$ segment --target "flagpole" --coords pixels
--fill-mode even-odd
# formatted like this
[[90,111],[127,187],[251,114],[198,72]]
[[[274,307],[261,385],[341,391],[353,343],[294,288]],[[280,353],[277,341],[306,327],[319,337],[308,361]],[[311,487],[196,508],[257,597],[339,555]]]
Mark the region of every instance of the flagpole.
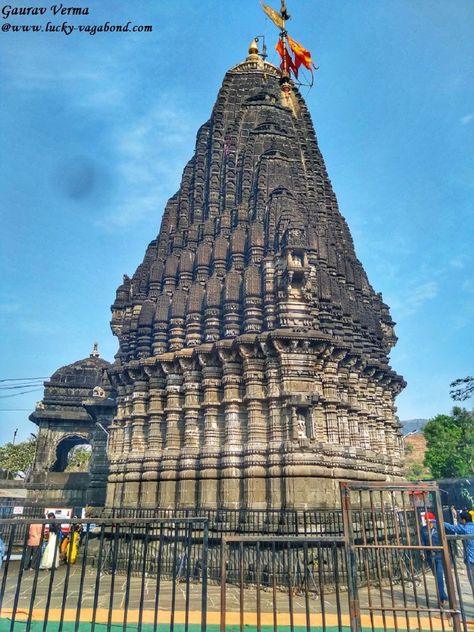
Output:
[[280,35],[282,45],[283,55],[283,66],[281,82],[282,84],[289,83],[290,78],[290,74],[288,66],[287,49],[287,40],[286,21],[289,17],[286,6],[286,0],[281,0],[281,7],[280,14],[282,21],[282,25]]
[[[292,72],[295,80],[295,85],[308,85],[312,87],[314,80],[313,68],[317,70],[317,68],[312,61],[310,52],[289,36],[286,27],[286,21],[290,19],[287,9],[285,0],[281,0],[281,7],[279,13],[261,0],[261,5],[263,10],[273,23],[278,27],[280,32],[278,42],[276,49],[282,60],[280,66],[280,84],[283,92],[290,93],[292,88],[291,84]],[[311,73],[311,84],[305,84],[298,80],[298,72],[301,65],[305,66]],[[294,53],[294,59],[291,57]]]

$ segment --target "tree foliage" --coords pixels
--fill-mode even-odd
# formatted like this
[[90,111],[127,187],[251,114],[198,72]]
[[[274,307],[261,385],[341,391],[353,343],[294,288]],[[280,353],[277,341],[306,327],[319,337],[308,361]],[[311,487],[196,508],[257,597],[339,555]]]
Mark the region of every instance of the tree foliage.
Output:
[[405,472],[405,476],[407,480],[421,480],[427,478],[426,473],[424,466],[420,463],[415,462],[409,465]]
[[6,472],[7,478],[15,478],[18,476],[22,478],[26,477],[34,461],[36,446],[36,438],[30,438],[28,440],[14,444],[10,442],[0,447],[0,468]]
[[470,398],[474,393],[474,376],[467,376],[467,377],[458,379],[454,381],[450,384],[451,389],[450,392],[451,397],[456,401],[464,401]]
[[427,442],[427,449],[425,455],[424,463],[430,470],[433,478],[453,478],[474,475],[474,414],[456,406],[450,415],[439,415],[430,420],[426,425],[423,432]]
[[68,464],[64,471],[68,472],[73,471],[87,471],[89,467],[89,463],[91,456],[91,446],[78,445],[71,449],[68,455]]

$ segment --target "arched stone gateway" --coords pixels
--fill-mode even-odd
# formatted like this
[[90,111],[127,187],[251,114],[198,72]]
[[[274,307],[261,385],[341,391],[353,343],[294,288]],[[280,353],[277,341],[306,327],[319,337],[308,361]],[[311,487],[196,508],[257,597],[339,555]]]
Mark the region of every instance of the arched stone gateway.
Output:
[[[34,465],[27,482],[28,498],[44,505],[68,505],[75,507],[88,505],[103,506],[105,501],[105,492],[108,469],[106,450],[108,439],[107,428],[114,413],[114,401],[110,398],[111,390],[103,371],[111,365],[99,356],[96,344],[89,357],[62,368],[55,372],[45,384],[44,396],[29,419],[38,425],[37,446]],[[80,445],[91,445],[91,457],[86,471],[68,470],[68,455],[73,448]]]
[[340,478],[381,481],[401,477],[401,441],[394,400],[405,383],[389,366],[388,355],[395,342],[394,324],[382,296],[374,291],[355,252],[352,239],[329,181],[306,104],[296,88],[274,66],[263,61],[252,46],[248,59],[227,72],[209,121],[198,131],[195,154],[184,169],[181,187],[166,205],[159,235],[152,241],[132,278],[125,276],[112,307],[112,329],[121,343],[116,363],[106,371],[117,394],[117,412],[110,429],[107,505],[173,508],[305,508],[336,505]]
[[[80,436],[76,435],[66,435],[58,441],[56,448],[56,459],[50,471],[53,472],[65,472],[66,470],[70,470],[70,457],[74,450],[76,448],[80,446],[87,446],[91,447],[88,436]],[[87,469],[81,469],[81,471],[88,471],[89,467],[89,463],[87,463]]]

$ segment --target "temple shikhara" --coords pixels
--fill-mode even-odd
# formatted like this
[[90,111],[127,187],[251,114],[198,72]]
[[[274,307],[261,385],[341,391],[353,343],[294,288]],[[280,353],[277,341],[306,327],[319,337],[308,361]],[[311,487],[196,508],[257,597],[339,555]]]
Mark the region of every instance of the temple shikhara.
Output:
[[[335,506],[339,479],[392,480],[401,476],[401,441],[394,400],[405,383],[389,366],[388,355],[395,342],[394,324],[380,294],[374,291],[357,256],[348,227],[338,208],[306,104],[286,69],[283,51],[283,70],[265,61],[253,41],[246,59],[227,72],[210,118],[198,131],[195,153],[184,169],[180,190],[167,202],[159,231],[132,277],[125,276],[112,307],[112,329],[120,344],[115,363],[103,366],[105,381],[89,380],[82,421],[107,453],[100,462],[102,475],[94,478],[108,507],[209,508],[306,508]],[[47,414],[44,410],[36,414],[37,423]]]

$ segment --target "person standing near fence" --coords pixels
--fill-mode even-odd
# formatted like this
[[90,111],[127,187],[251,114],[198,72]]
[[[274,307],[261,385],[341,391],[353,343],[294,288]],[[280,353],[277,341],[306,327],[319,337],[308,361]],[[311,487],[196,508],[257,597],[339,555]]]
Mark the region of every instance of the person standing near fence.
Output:
[[27,544],[26,548],[24,562],[24,566],[25,570],[31,570],[37,567],[38,561],[41,551],[43,528],[43,524],[33,523],[29,526]]
[[[445,583],[442,553],[440,550],[428,550],[426,553],[426,560],[436,579],[437,587],[438,599],[442,608],[446,607],[448,603],[448,596],[445,587]],[[422,542],[425,547],[440,547],[440,540],[436,525],[436,518],[433,513],[427,512],[424,517],[426,523],[422,528],[421,532]]]
[[51,521],[48,526],[48,542],[41,559],[40,569],[47,570],[58,567],[59,563],[59,549],[57,541],[58,537],[59,527],[54,513],[50,512],[47,517]]
[[[460,515],[460,524],[454,525],[456,524],[445,523],[445,529],[447,533],[463,535],[470,535],[474,536],[474,523],[470,512],[462,512]],[[464,560],[472,592],[474,597],[474,539],[468,539],[464,541]]]
[[61,552],[63,555],[64,561],[69,564],[75,564],[77,556],[78,548],[80,537],[82,530],[82,524],[73,524],[70,528],[68,535],[64,538],[61,544]]

